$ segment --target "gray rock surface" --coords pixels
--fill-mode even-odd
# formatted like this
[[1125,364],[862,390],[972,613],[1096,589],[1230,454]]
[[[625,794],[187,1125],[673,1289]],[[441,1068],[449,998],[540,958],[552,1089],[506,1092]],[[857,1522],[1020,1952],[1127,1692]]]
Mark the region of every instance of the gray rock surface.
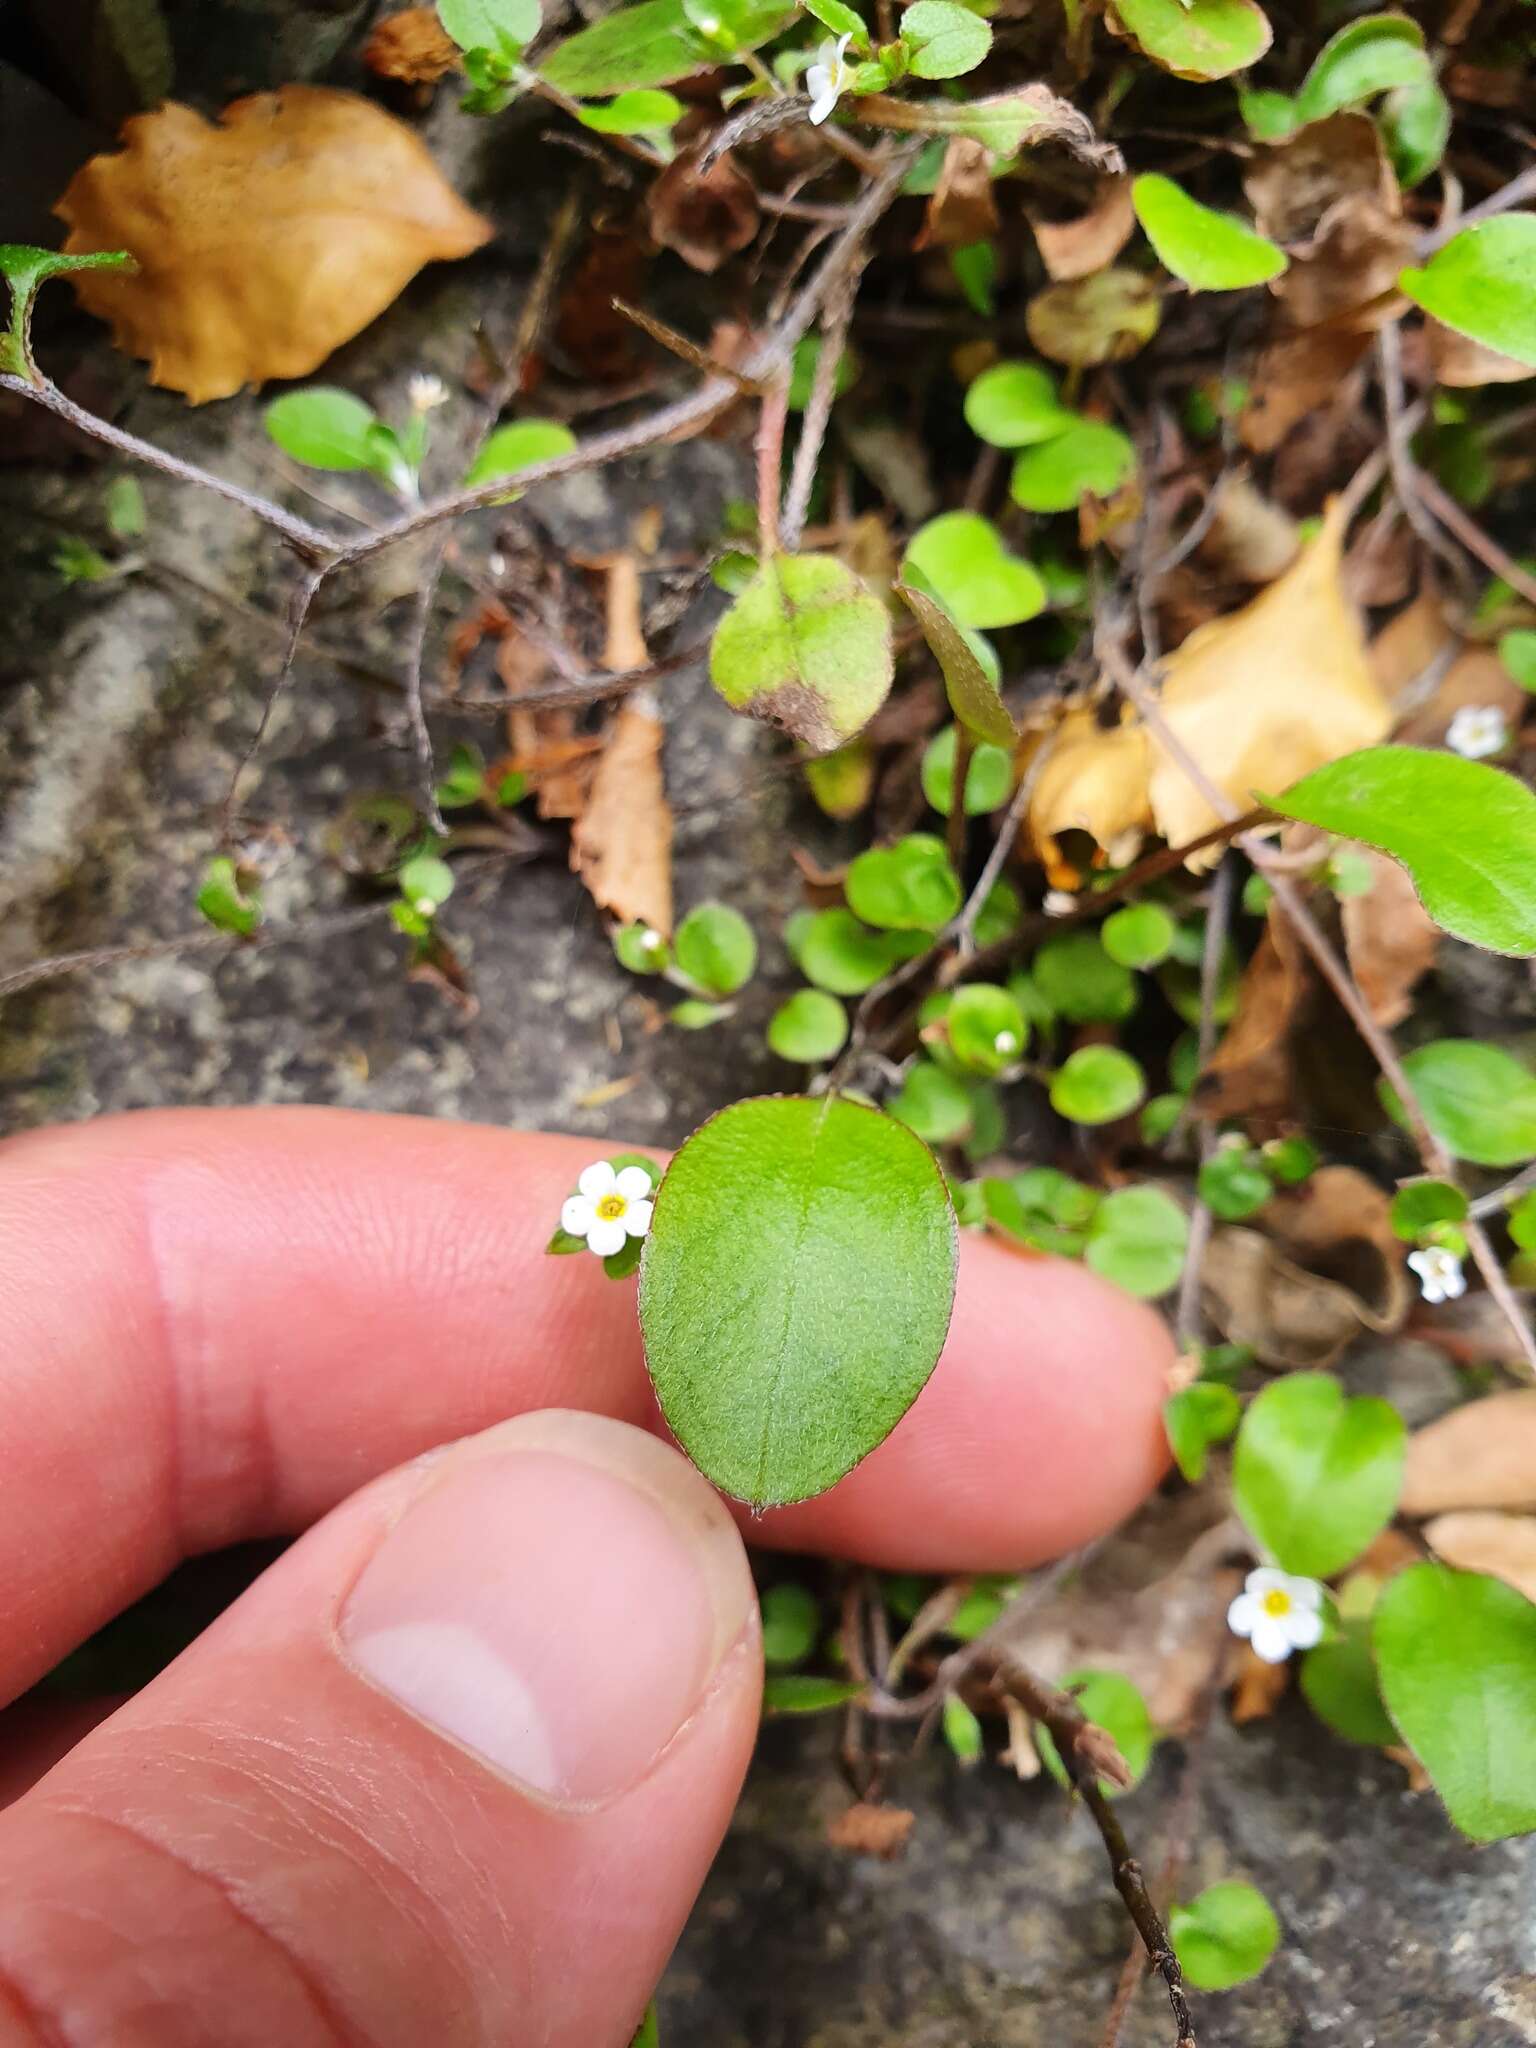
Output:
[[[771,744],[719,708],[696,669],[664,689],[681,904],[720,895],[747,911],[767,944],[769,974],[733,1022],[702,1036],[644,1032],[634,983],[618,969],[560,847],[460,893],[449,920],[481,1001],[473,1020],[402,976],[399,944],[385,924],[220,958],[156,956],[46,985],[0,1012],[0,1081],[5,1129],[155,1104],[310,1101],[675,1141],[720,1103],[789,1078],[762,1048],[761,1029],[783,963],[775,935],[799,888],[787,854],[790,789]],[[851,1859],[823,1844],[824,1823],[845,1799],[828,1724],[770,1729],[737,1820],[662,1993],[667,2048],[1093,2048],[1128,1946],[1096,1836],[1048,1784],[1021,1786],[995,1765],[964,1775],[938,1750],[897,1776],[892,1795],[919,1815],[909,1854],[891,1866]],[[0,973],[43,952],[159,939],[195,925],[191,898],[232,770],[252,732],[271,667],[281,577],[272,543],[231,508],[148,479],[150,571],[98,588],[63,590],[49,563],[61,533],[99,534],[104,468],[61,446],[46,464],[0,467],[0,557],[7,565],[9,629],[0,652]],[[1259,1984],[1201,2005],[1206,2048],[1516,2048],[1536,2041],[1536,1853],[1524,1845],[1470,1848],[1391,1763],[1331,1740],[1299,1710],[1239,1732],[1220,1723],[1207,1743],[1186,1883],[1240,1874],[1264,1886],[1285,1922],[1286,1946]],[[309,657],[277,710],[243,809],[289,833],[296,855],[268,892],[275,920],[304,920],[350,900],[324,846],[349,793],[411,784],[410,755],[388,731],[392,699]],[[672,548],[710,540],[743,474],[739,449],[704,441],[543,492],[532,514],[555,546],[595,551],[618,540],[641,507],[660,504]],[[488,306],[502,319],[500,258],[427,279],[332,367],[334,380],[397,402],[411,368],[461,368],[471,319]],[[131,393],[126,423],[229,473],[282,489],[284,474],[245,401],[191,413],[96,354],[95,375]],[[338,591],[318,630],[386,674],[398,648],[406,576],[385,565],[371,585]],[[1153,1866],[1170,1825],[1176,1759],[1169,1753],[1124,1811]],[[1124,2035],[1128,2048],[1172,2041],[1166,2006],[1146,1990]],[[635,1076],[630,1092],[601,1110],[581,1106],[595,1088]],[[531,259],[536,221],[510,239]]]

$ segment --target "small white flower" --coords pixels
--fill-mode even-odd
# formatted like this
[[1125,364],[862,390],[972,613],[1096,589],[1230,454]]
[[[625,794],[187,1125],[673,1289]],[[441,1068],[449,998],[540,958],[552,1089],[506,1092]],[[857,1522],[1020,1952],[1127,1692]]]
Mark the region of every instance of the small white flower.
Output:
[[642,1166],[628,1166],[616,1171],[608,1161],[598,1161],[584,1169],[578,1178],[578,1193],[567,1200],[561,1211],[561,1226],[569,1235],[584,1238],[590,1252],[605,1258],[622,1250],[627,1239],[644,1237],[649,1227],[653,1210],[651,1177]]
[[648,927],[641,933],[639,943],[643,952],[654,953],[661,950],[664,942],[660,933],[653,928]]
[[1433,1246],[1409,1253],[1407,1263],[1419,1276],[1422,1295],[1425,1301],[1434,1304],[1461,1297],[1466,1292],[1466,1282],[1461,1261],[1455,1254],[1445,1248]]
[[1508,743],[1509,735],[1507,723],[1503,713],[1496,706],[1463,706],[1454,715],[1446,732],[1446,743],[1450,749],[1470,760],[1479,760],[1502,752]]
[[1309,1649],[1320,1640],[1323,1630],[1322,1604],[1323,1588],[1315,1580],[1290,1575],[1273,1568],[1260,1568],[1248,1573],[1244,1591],[1228,1607],[1228,1625],[1235,1634],[1248,1639],[1256,1656],[1274,1665],[1286,1661],[1294,1649]]
[[994,1050],[998,1055],[1006,1057],[1015,1054],[1019,1049],[1019,1042],[1016,1034],[1008,1030],[1003,1030],[996,1034],[993,1042]]
[[409,379],[408,388],[409,401],[413,410],[423,414],[436,409],[448,401],[449,395],[447,387],[441,378],[432,374],[416,374]]
[[1070,913],[1076,908],[1076,898],[1069,892],[1057,889],[1048,889],[1044,896],[1042,906],[1044,914],[1049,917],[1060,917]]
[[812,102],[809,112],[809,120],[816,126],[826,121],[834,110],[841,94],[851,81],[852,71],[843,61],[852,36],[846,33],[834,41],[823,41],[815,60],[806,70],[804,82]]

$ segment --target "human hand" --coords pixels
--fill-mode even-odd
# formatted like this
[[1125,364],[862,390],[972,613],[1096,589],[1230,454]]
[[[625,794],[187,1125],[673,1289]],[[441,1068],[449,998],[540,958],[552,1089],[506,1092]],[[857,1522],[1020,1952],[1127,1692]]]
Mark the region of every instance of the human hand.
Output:
[[[183,1557],[263,1533],[309,1531],[159,1679],[92,1729],[12,1712],[0,1726],[0,2048],[625,2048],[728,1822],[754,1738],[762,1682],[756,1604],[737,1528],[707,1483],[659,1437],[629,1286],[607,1282],[594,1259],[545,1259],[542,1246],[592,1143],[326,1110],[155,1112],[31,1134],[0,1147],[0,1472],[0,1700],[11,1700]],[[1153,1485],[1165,1462],[1159,1412],[1171,1347],[1156,1316],[1078,1267],[965,1239],[951,1336],[931,1382],[893,1436],[825,1497],[742,1524],[753,1541],[932,1572],[1020,1567],[1076,1546],[1115,1523]]]

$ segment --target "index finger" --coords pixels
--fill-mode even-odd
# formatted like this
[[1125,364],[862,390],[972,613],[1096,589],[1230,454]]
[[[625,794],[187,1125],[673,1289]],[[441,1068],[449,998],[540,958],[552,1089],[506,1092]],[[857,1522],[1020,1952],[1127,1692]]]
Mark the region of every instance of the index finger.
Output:
[[[518,1412],[563,1405],[654,1423],[630,1284],[610,1283],[591,1257],[546,1258],[549,1230],[595,1142],[323,1109],[151,1111],[29,1134],[0,1146],[0,1457],[0,1558],[6,1560],[0,1698],[12,1696],[185,1556],[254,1535],[299,1530],[369,1478],[410,1456]],[[890,1439],[826,1496],[750,1523],[755,1540],[827,1550],[874,1564],[929,1570],[1012,1568],[1061,1552],[1114,1524],[1157,1480],[1165,1461],[1159,1414],[1171,1346],[1158,1318],[1080,1268],[966,1239],[950,1340],[928,1387]]]

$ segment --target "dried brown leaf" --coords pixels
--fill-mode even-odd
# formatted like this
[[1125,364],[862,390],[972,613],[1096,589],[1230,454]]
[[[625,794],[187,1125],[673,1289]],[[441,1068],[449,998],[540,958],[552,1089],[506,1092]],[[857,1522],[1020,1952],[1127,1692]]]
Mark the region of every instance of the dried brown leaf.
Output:
[[693,269],[712,274],[731,255],[746,247],[757,233],[760,217],[755,191],[728,152],[719,155],[706,170],[700,168],[701,148],[683,149],[650,187],[646,205],[651,236],[657,243],[678,253]]
[[1290,1036],[1311,983],[1309,964],[1289,921],[1270,912],[1265,931],[1242,976],[1234,1018],[1197,1082],[1193,1101],[1200,1115],[1213,1120],[1252,1117],[1272,1122],[1285,1119],[1295,1106],[1295,1069]]
[[1249,1645],[1243,1644],[1239,1655],[1229,1711],[1233,1725],[1241,1726],[1271,1717],[1288,1688],[1290,1676],[1289,1664],[1267,1662],[1257,1656]]
[[1347,1288],[1362,1322],[1378,1332],[1396,1329],[1403,1322],[1414,1294],[1405,1272],[1406,1247],[1391,1227],[1391,1196],[1378,1183],[1348,1165],[1324,1165],[1296,1187],[1278,1190],[1264,1210],[1263,1225],[1287,1253],[1319,1276]]
[[1414,1434],[1409,1441],[1401,1503],[1403,1513],[1425,1517],[1458,1508],[1536,1510],[1536,1389],[1521,1389],[1488,1396],[1455,1410]]
[[1157,331],[1162,306],[1157,284],[1141,272],[1115,267],[1069,282],[1052,284],[1036,295],[1026,308],[1026,328],[1035,347],[1050,360],[1080,369],[1126,360],[1141,351]]
[[184,392],[194,404],[231,395],[249,383],[305,376],[385,309],[426,262],[466,256],[489,240],[493,226],[458,199],[414,131],[364,98],[324,88],[297,85],[235,101],[214,124],[174,101],[125,123],[121,151],[92,158],[76,176],[55,209],[71,228],[65,246],[70,253],[126,249],[137,259],[136,274],[89,270],[72,279],[83,305],[111,323],[116,345],[149,361],[151,382]]
[[415,6],[378,21],[362,51],[362,62],[375,75],[409,84],[432,84],[460,64],[459,48],[445,32],[435,6]]
[[1245,446],[1256,453],[1272,453],[1300,422],[1322,409],[1355,405],[1364,384],[1358,369],[1371,344],[1368,333],[1321,330],[1281,335],[1261,351],[1252,376],[1250,396],[1239,418],[1239,434]]
[[1250,1345],[1261,1363],[1276,1368],[1317,1368],[1329,1365],[1368,1323],[1358,1298],[1345,1286],[1324,1278],[1289,1259],[1274,1241],[1250,1227],[1231,1225],[1214,1231],[1201,1269],[1201,1290],[1205,1313],[1227,1341]]
[[1401,199],[1374,122],[1364,113],[1342,112],[1303,127],[1285,141],[1258,149],[1244,172],[1242,182],[1260,233],[1290,248],[1304,245],[1316,235],[1330,213],[1341,204],[1364,200],[1386,210],[1401,211]]
[[915,1812],[905,1809],[859,1801],[837,1813],[827,1824],[826,1838],[830,1846],[850,1853],[873,1856],[886,1861],[895,1860],[903,1853],[915,1825]]
[[[1193,757],[1239,809],[1251,805],[1257,792],[1281,790],[1313,769],[1385,737],[1391,715],[1371,672],[1359,618],[1345,597],[1340,576],[1343,517],[1336,506],[1294,566],[1241,610],[1200,627],[1167,659],[1161,702],[1164,718]],[[1149,796],[1157,829],[1170,844],[1192,839],[1220,821],[1217,813],[1177,760],[1164,753],[1152,735]],[[1218,847],[1196,858],[1204,866],[1220,856]]]
[[1536,1518],[1479,1510],[1445,1514],[1428,1523],[1423,1532],[1431,1548],[1445,1563],[1461,1570],[1486,1574],[1502,1581],[1531,1601],[1536,1603]]
[[1068,221],[1049,221],[1031,212],[1029,218],[1046,272],[1053,282],[1070,282],[1093,274],[1112,262],[1134,233],[1136,225],[1130,190],[1130,179],[1124,175],[1104,177],[1097,184],[1092,205],[1086,213]]
[[1536,376],[1536,366],[1503,354],[1431,318],[1426,318],[1425,331],[1429,360],[1434,379],[1440,385],[1458,388],[1471,388],[1524,381]]
[[1132,859],[1151,820],[1148,798],[1149,756],[1145,731],[1132,723],[1102,730],[1090,710],[1077,710],[1064,716],[1031,798],[1028,821],[1037,852],[1054,886],[1074,886],[1082,877],[1063,857],[1057,839],[1066,831],[1085,831],[1103,848],[1112,864],[1121,865]]
[[1420,902],[1406,871],[1384,855],[1362,848],[1374,876],[1369,891],[1344,898],[1339,912],[1347,957],[1357,985],[1376,1021],[1387,1029],[1399,1024],[1411,1013],[1411,993],[1424,974],[1433,966],[1441,934]]
[[938,180],[927,206],[923,225],[913,245],[918,250],[933,246],[952,250],[990,239],[997,231],[999,223],[992,176],[992,153],[980,142],[970,137],[953,137],[947,142]]
[[1267,584],[1279,577],[1294,561],[1301,545],[1298,526],[1292,515],[1263,494],[1244,476],[1232,476],[1219,488],[1210,527],[1197,552],[1200,560],[1240,583]]
[[641,692],[630,698],[615,716],[584,810],[571,829],[571,862],[595,902],[623,922],[639,921],[665,934],[672,930],[671,811],[665,795],[662,765],[663,727]]

